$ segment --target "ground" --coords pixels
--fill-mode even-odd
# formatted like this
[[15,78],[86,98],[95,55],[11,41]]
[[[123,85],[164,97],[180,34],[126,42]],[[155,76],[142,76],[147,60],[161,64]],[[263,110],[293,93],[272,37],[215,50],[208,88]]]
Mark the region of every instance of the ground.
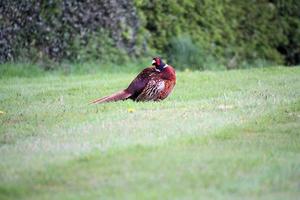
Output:
[[106,72],[89,75],[75,75],[47,74],[29,78],[11,77],[1,77],[0,82],[0,149],[1,158],[0,165],[0,199],[162,199],[298,199],[300,194],[300,68],[272,67],[268,68],[210,72],[198,72],[186,71],[177,73],[178,79],[173,93],[163,102],[140,102],[126,101],[97,105],[88,105],[89,101],[126,87],[135,76],[134,72]]

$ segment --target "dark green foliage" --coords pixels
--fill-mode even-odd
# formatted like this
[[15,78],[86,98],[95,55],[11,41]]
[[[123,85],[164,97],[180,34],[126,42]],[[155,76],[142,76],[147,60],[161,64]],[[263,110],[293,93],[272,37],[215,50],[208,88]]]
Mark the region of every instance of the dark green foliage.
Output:
[[209,69],[210,59],[212,57],[206,57],[207,55],[200,46],[197,46],[188,35],[184,35],[171,39],[169,47],[167,50],[167,61],[173,65],[176,66],[176,69],[182,69],[186,68],[193,69]]
[[[244,65],[243,63],[252,63],[258,60],[268,60],[280,64],[285,62],[287,64],[299,64],[299,59],[300,51],[299,47],[300,41],[299,33],[300,27],[299,25],[300,21],[299,15],[300,5],[299,1],[294,0],[284,1],[277,1],[259,0],[249,1],[231,0],[221,1],[201,0],[197,1],[189,0],[167,0],[163,1],[155,0],[135,0],[136,4],[144,20],[145,28],[152,36],[148,44],[152,47],[168,53],[170,56],[174,55],[178,57],[171,60],[181,64],[182,60],[178,54],[178,50],[183,51],[174,47],[174,40],[171,38],[179,38],[183,35],[188,35],[192,38],[193,44],[186,54],[187,55],[192,52],[197,54],[194,59],[200,60],[197,64],[202,62],[198,56],[202,56],[202,60],[208,58],[215,58],[209,60],[216,60],[230,68],[238,68]],[[196,45],[200,49],[197,53],[195,49]],[[191,58],[187,58],[186,63],[190,63]],[[198,68],[204,67],[198,64]]]
[[278,21],[278,28],[280,28],[283,32],[285,36],[285,41],[277,46],[277,50],[282,54],[285,56],[285,60],[286,64],[293,65],[299,64],[300,62],[300,1],[296,0],[274,0],[272,1],[276,7],[278,11],[277,19]]
[[92,62],[96,60],[102,63],[109,63],[111,62],[120,64],[125,62],[128,60],[128,56],[126,50],[121,48],[119,49],[115,47],[115,44],[113,39],[109,37],[109,34],[105,32],[97,32],[93,33],[90,33],[87,38],[87,39],[83,45],[80,37],[76,37],[72,44],[72,50],[77,53],[76,57],[74,57],[74,60],[81,62]]
[[[135,54],[135,48],[138,20],[134,7],[131,1],[121,0],[117,1],[103,0],[100,2],[95,0],[83,1],[45,0],[41,1],[29,0],[22,0],[16,1],[4,0],[0,2],[1,36],[0,40],[2,45],[0,52],[0,59],[2,62],[10,60],[17,60],[27,58],[35,62],[39,60],[45,60],[50,59],[56,61],[60,61],[64,59],[76,60],[81,54],[81,48],[85,49],[91,47],[91,42],[103,51],[109,50],[113,48],[118,48],[130,55]],[[92,58],[101,60],[103,54],[94,56],[100,50],[91,49],[86,51],[88,59]],[[109,58],[113,61],[113,57]],[[109,40],[106,39],[109,35]]]
[[74,0],[44,0],[40,1],[30,0],[1,0],[0,5],[0,62],[26,60],[32,62],[43,63],[44,68],[52,69],[56,61],[68,60],[72,62],[99,61],[103,63],[124,63],[131,57],[142,57],[156,52],[166,57],[167,61],[182,68],[208,69],[215,67],[239,68],[258,63],[269,63],[295,65],[300,63],[300,0],[255,0],[251,1],[229,0],[220,1],[216,0],[134,0],[130,1],[124,0],[90,0],[86,1]]

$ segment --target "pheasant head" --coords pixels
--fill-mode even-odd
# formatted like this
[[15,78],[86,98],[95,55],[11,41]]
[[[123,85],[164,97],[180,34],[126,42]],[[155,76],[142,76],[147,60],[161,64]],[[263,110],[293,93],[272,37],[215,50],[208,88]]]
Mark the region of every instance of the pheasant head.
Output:
[[154,57],[152,61],[152,65],[155,66],[155,67],[157,71],[161,71],[168,66],[168,65],[164,63],[160,57]]

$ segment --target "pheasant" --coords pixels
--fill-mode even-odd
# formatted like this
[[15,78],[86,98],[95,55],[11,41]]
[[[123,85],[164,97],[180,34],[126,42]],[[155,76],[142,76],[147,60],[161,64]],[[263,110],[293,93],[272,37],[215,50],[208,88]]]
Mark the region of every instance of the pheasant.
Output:
[[157,101],[165,99],[172,91],[176,83],[176,76],[175,71],[173,67],[169,65],[164,63],[161,58],[155,57],[152,62],[152,66],[149,67],[142,70],[126,89],[122,90],[111,95],[100,98],[93,101],[90,103],[97,104],[102,103],[122,100],[131,99],[135,101]]

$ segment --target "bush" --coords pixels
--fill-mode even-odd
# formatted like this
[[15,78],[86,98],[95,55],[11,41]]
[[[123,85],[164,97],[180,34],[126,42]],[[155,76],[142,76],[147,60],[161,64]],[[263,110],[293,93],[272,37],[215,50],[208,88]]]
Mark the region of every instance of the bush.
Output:
[[[34,62],[48,60],[61,61],[65,59],[74,60],[81,56],[84,58],[91,59],[97,56],[83,55],[83,53],[97,53],[93,47],[92,42],[97,41],[96,46],[105,47],[102,51],[115,48],[115,52],[119,49],[122,55],[124,51],[128,55],[134,55],[137,38],[138,20],[135,9],[131,1],[123,0],[116,1],[104,0],[100,2],[96,0],[86,1],[74,0],[49,0],[45,1],[25,0],[18,0],[14,1],[6,0],[0,1],[0,15],[1,23],[0,44],[2,45],[0,49],[0,62],[28,59]],[[98,39],[103,32],[107,33],[100,43]],[[91,49],[81,50],[81,48],[91,48]]]
[[[1,0],[0,5],[0,63],[24,60],[42,64],[45,69],[53,69],[53,62],[60,62],[64,60],[81,62],[94,60],[102,62],[122,63],[133,57],[141,57],[157,52],[161,55],[171,57],[170,59],[184,68],[187,64],[189,68],[205,69],[215,67],[239,68],[246,63],[255,63],[255,60],[263,60],[280,64],[296,65],[300,63],[300,0],[255,0],[251,1],[229,0],[225,1],[211,0],[166,0],[162,1],[156,0],[91,0],[87,1],[75,0],[44,0],[40,1],[30,0]],[[184,52],[181,48],[185,48]]]
[[[295,64],[300,63],[300,11],[300,1],[294,0],[285,1],[279,0],[270,1],[266,0],[243,1],[237,0],[222,1],[210,0],[198,0],[200,1],[186,0],[183,1],[171,0],[160,1],[156,0],[149,1],[143,0],[136,0],[135,3],[138,8],[139,14],[143,20],[144,27],[151,35],[148,45],[152,48],[158,49],[162,52],[167,52],[172,51],[175,53],[179,50],[170,50],[168,49],[177,46],[171,38],[177,38],[183,35],[187,35],[191,36],[192,41],[198,45],[205,56],[209,55],[230,68],[238,68],[244,62],[250,63],[256,60],[265,60],[274,62],[278,64]],[[193,45],[190,45],[192,51],[198,54]],[[206,62],[198,60],[199,63]]]
[[219,68],[220,64],[215,61],[216,59],[213,58],[209,53],[204,51],[203,48],[198,45],[194,42],[192,41],[191,37],[187,35],[182,35],[184,36],[179,36],[175,38],[171,39],[169,48],[168,49],[167,54],[168,62],[172,63],[172,65],[176,66],[177,69],[193,69],[202,70],[215,68]]
[[128,61],[129,60],[128,55],[124,49],[119,49],[115,47],[114,42],[109,36],[107,33],[103,32],[95,32],[97,33],[92,33],[86,38],[88,38],[86,42],[84,43],[79,39],[81,38],[76,38],[72,44],[72,51],[76,53],[76,57],[73,59],[78,62],[92,62],[97,61],[100,63],[111,63],[109,62],[120,64]]

